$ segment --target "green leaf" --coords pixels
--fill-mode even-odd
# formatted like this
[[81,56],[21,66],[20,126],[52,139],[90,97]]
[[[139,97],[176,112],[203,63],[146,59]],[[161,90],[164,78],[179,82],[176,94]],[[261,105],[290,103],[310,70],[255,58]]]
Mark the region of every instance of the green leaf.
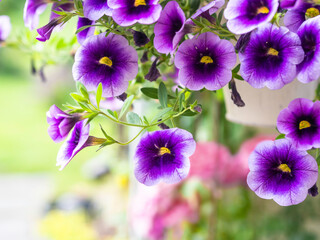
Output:
[[159,120],[159,119],[163,119],[164,118],[170,114],[175,113],[171,110],[174,108],[170,107],[167,107],[169,108],[166,108],[158,112],[154,117],[151,122],[152,123]]
[[198,114],[198,112],[194,112],[190,110],[188,110],[181,115],[182,116],[186,116],[190,117],[194,116]]
[[77,86],[79,90],[85,99],[89,100],[89,95],[87,91],[87,90],[84,85],[79,82],[77,82],[78,86]]
[[96,101],[98,109],[99,109],[100,103],[102,96],[103,89],[102,84],[101,82],[100,82],[97,88],[96,97]]
[[276,139],[276,140],[280,139],[284,139],[285,138],[285,134],[281,134],[277,136]]
[[233,78],[243,81],[245,79],[241,78],[243,77],[235,73],[232,73]]
[[218,17],[217,22],[220,26],[221,25],[222,17],[223,17],[224,9],[222,9],[219,14]]
[[134,95],[132,95],[125,100],[119,115],[119,119],[121,119],[121,118],[124,114],[129,108],[131,105],[134,98]]
[[106,139],[111,140],[113,140],[114,142],[118,142],[112,138],[112,137],[107,134],[101,125],[102,124],[98,124],[100,125],[100,128]]
[[154,99],[158,99],[158,89],[154,88],[149,88],[145,87],[147,88],[142,88],[140,89],[143,94],[150,98]]
[[117,111],[113,111],[113,113],[116,119],[118,119],[118,115]]
[[83,102],[87,103],[87,99],[86,99],[82,96],[77,93],[70,93],[70,96],[77,102]]
[[80,102],[78,102],[79,106],[83,109],[88,112],[92,112],[93,111],[89,108],[87,104],[84,104]]
[[82,31],[88,28],[93,27],[92,25],[86,25],[78,29],[76,29],[78,30],[74,33],[77,34]]
[[98,113],[96,112],[94,113],[92,113],[85,116],[85,117],[89,120],[85,123],[88,124],[97,116],[98,116]]
[[107,140],[107,141],[100,145],[96,152],[97,152],[103,148],[109,145],[111,145],[115,143],[117,143],[117,141],[113,140]]
[[179,112],[181,112],[183,108],[183,104],[185,101],[185,93],[182,93],[179,97]]
[[137,114],[133,112],[128,112],[126,116],[127,122],[131,124],[141,125],[139,124],[141,124],[141,120],[138,114]]
[[241,64],[239,64],[231,71],[234,73],[238,73],[240,69]]
[[163,108],[166,108],[167,106],[168,96],[166,87],[162,81],[159,85],[158,94],[160,103]]
[[144,123],[147,125],[149,125],[149,122],[147,118],[145,117],[147,116],[143,116]]

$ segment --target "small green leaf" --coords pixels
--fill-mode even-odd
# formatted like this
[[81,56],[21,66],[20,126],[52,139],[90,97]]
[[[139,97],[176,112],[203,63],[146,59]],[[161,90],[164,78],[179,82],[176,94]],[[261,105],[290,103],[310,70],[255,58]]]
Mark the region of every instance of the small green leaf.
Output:
[[139,124],[141,124],[141,120],[138,114],[137,114],[133,112],[128,112],[126,116],[127,122],[131,124],[141,125]]
[[76,29],[78,30],[74,33],[77,34],[82,31],[88,28],[93,27],[92,25],[87,25],[85,26],[84,26],[78,29]]
[[98,113],[96,112],[94,113],[92,113],[85,116],[88,120],[87,120],[86,124],[89,124],[97,115],[98,117]]
[[186,116],[190,117],[194,116],[198,114],[198,112],[194,112],[190,110],[188,110],[181,115],[182,116]]
[[114,111],[113,113],[116,119],[118,119],[118,115],[117,111]]
[[163,119],[164,118],[170,114],[171,114],[175,113],[172,111],[172,107],[167,107],[169,108],[166,108],[158,112],[154,117],[151,122],[152,123],[159,120],[159,119]]
[[132,103],[134,96],[135,95],[132,95],[126,99],[121,110],[119,115],[119,119],[121,119],[121,118],[126,111],[128,110]]
[[223,17],[224,9],[222,9],[219,14],[218,17],[217,22],[220,26],[221,25],[222,17]]
[[70,93],[70,96],[77,102],[83,102],[87,103],[87,99],[86,99],[82,96],[77,93]]
[[158,93],[160,103],[163,108],[166,108],[167,106],[168,96],[166,87],[162,81],[159,86]]
[[96,101],[98,109],[99,109],[100,103],[102,96],[103,89],[102,84],[101,82],[100,82],[97,88],[96,97]]
[[145,87],[147,88],[142,88],[140,89],[143,94],[150,98],[154,99],[158,99],[158,89],[154,88],[149,88]]
[[239,64],[231,71],[234,73],[238,73],[240,69],[241,64]]
[[83,109],[88,112],[92,112],[92,110],[87,106],[89,105],[79,102],[78,101],[79,106]]
[[232,74],[233,78],[243,81],[245,79],[241,78],[243,77],[235,73],[234,73]]
[[113,140],[114,142],[118,142],[112,138],[112,137],[107,134],[101,125],[102,124],[98,124],[100,125],[100,128],[106,139],[111,140]]
[[185,93],[182,93],[179,97],[179,112],[181,112],[183,108],[183,104],[185,101]]
[[79,90],[85,99],[89,100],[89,95],[87,91],[87,90],[84,85],[80,84],[82,85],[79,85]]
[[145,117],[147,116],[143,116],[144,123],[147,125],[149,125],[149,122],[147,118]]
[[285,138],[285,134],[281,134],[277,136],[276,139],[276,140],[280,139],[284,139]]

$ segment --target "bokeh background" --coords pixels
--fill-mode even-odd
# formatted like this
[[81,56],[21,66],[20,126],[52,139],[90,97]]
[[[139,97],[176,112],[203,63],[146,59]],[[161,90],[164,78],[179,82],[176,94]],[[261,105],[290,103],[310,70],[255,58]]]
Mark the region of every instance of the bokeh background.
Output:
[[[47,134],[46,112],[53,103],[60,107],[64,102],[72,102],[69,92],[77,91],[71,73],[72,56],[78,46],[74,34],[75,20],[70,21],[62,31],[55,32],[51,40],[45,44],[35,41],[36,33],[24,28],[23,17],[24,0],[1,0],[0,5],[0,15],[9,15],[13,28],[5,47],[0,47],[0,106],[1,110],[0,125],[0,239],[21,240],[47,240],[168,239],[237,239],[241,240],[260,239],[320,239],[320,223],[319,198],[309,198],[298,206],[280,207],[272,201],[260,199],[246,187],[247,158],[258,142],[275,137],[277,132],[271,128],[254,128],[228,122],[225,118],[225,109],[222,92],[213,93],[203,92],[199,97],[204,111],[199,118],[182,117],[179,124],[193,133],[198,143],[197,151],[191,159],[191,171],[188,179],[177,185],[159,185],[155,187],[146,187],[138,184],[132,175],[131,161],[135,143],[128,147],[111,146],[98,152],[93,147],[82,150],[61,173],[55,165],[56,155],[61,144],[55,144]],[[132,130],[112,125],[107,121],[99,119],[110,133],[121,139],[126,139],[133,134]],[[140,101],[133,106],[136,112],[154,108],[153,104]],[[47,23],[51,11],[48,7],[40,20],[40,26]],[[93,124],[92,132],[97,135],[101,134],[97,126]]]

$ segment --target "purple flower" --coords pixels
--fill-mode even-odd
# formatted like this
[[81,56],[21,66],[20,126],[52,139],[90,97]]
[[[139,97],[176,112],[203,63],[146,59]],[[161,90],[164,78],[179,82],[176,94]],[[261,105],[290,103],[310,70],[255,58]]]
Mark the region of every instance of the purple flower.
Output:
[[90,36],[77,51],[75,57],[75,62],[73,66],[73,75],[75,80],[84,84],[89,91],[95,91],[101,81],[103,88],[103,97],[112,97],[117,96],[125,92],[128,86],[128,81],[133,80],[138,72],[138,55],[134,48],[128,45],[128,41],[124,37],[110,33],[106,38],[104,32],[99,35]]
[[65,139],[70,131],[74,126],[77,122],[83,119],[81,115],[79,114],[75,114],[71,115],[67,113],[64,112],[55,105],[52,105],[47,113],[47,121],[49,125],[48,132],[49,136],[56,142],[60,142]]
[[167,54],[174,52],[185,33],[183,30],[186,19],[183,10],[180,8],[178,3],[174,1],[169,1],[162,12],[158,21],[155,25],[154,31],[155,35],[154,40],[154,45],[158,52]]
[[39,36],[35,38],[38,40],[44,42],[50,39],[52,33],[55,28],[63,23],[62,18],[64,17],[57,17],[52,20],[46,25],[38,29],[37,30]]
[[[77,39],[80,44],[83,44],[85,40],[89,37],[94,35],[95,27],[89,27],[77,33]],[[79,28],[89,25],[93,25],[94,23],[94,21],[89,20],[91,19],[79,17],[77,25],[77,29],[81,29]]]
[[197,10],[196,13],[191,16],[191,18],[195,19],[196,18],[203,15],[204,14],[208,13],[210,15],[214,14],[217,10],[218,10],[225,4],[225,0],[214,0]]
[[59,170],[63,170],[66,166],[77,153],[84,148],[88,146],[90,146],[89,142],[89,124],[86,125],[86,119],[75,124],[73,131],[71,133],[67,139],[63,144],[60,149],[58,153],[57,160],[57,166],[61,166]]
[[309,19],[302,24],[298,31],[298,35],[300,38],[302,47],[305,53],[304,61],[297,66],[298,74],[297,79],[304,83],[308,83],[315,80],[319,79],[320,75],[320,20],[320,16]]
[[286,27],[279,27],[271,24],[267,24],[260,27],[251,33],[250,39],[242,53],[239,53],[239,57],[241,64],[240,72],[245,81],[255,88],[262,88],[266,86],[271,89],[279,89],[294,80],[297,74],[296,65],[302,62],[304,57],[304,52],[301,46],[301,42],[297,34],[290,32]]
[[39,22],[39,15],[42,14],[47,6],[48,2],[47,0],[26,0],[24,8],[24,20],[25,26],[29,28],[31,30],[35,29],[38,26]]
[[228,20],[227,25],[228,29],[232,32],[236,34],[242,34],[247,33],[264,24],[272,20],[273,17],[277,11],[279,4],[278,0],[230,0],[225,10],[224,15],[227,20]]
[[0,17],[0,44],[3,40],[4,42],[8,37],[11,31],[11,25],[10,18],[8,16],[4,15],[3,15],[1,16]]
[[311,3],[307,3],[303,2],[305,3],[300,4],[295,8],[290,10],[285,14],[284,18],[284,22],[285,26],[289,28],[290,31],[296,32],[303,22],[309,18],[317,17],[320,13],[320,6]]
[[304,0],[280,0],[280,7],[284,9],[293,9],[300,5],[303,1]]
[[273,141],[265,141],[259,144],[249,158],[249,167],[250,171],[247,178],[248,186],[260,197],[264,199],[272,199],[281,206],[286,206],[298,204],[305,200],[309,189],[316,183],[318,176],[318,167],[314,158],[305,151],[300,151],[293,147],[289,141],[285,139]]
[[293,145],[297,148],[301,150],[307,150],[313,148],[320,148],[320,102],[318,101],[314,103],[311,100],[303,98],[299,98],[293,100],[288,107],[282,110],[278,116],[277,125],[279,132],[286,134],[286,138],[292,141]]
[[204,87],[209,90],[216,90],[221,88],[227,84],[232,78],[232,69],[236,63],[236,54],[233,46],[228,40],[222,40],[217,36],[211,32],[207,32],[202,34],[197,38],[186,40],[180,45],[175,57],[175,65],[179,70],[179,82],[186,87],[192,90],[200,90]]
[[112,14],[112,10],[109,6],[108,4],[108,0],[85,0],[83,4],[83,6],[84,16],[92,20],[97,20],[103,16],[104,15],[111,16]]
[[173,128],[174,129],[160,130],[161,131],[148,132],[143,135],[137,147],[136,152],[134,157],[135,165],[134,173],[138,181],[148,186],[154,185],[160,182],[161,180],[166,183],[176,183],[187,177],[190,167],[189,157],[194,153],[196,145],[191,133],[181,129]]
[[162,9],[160,4],[158,4],[159,0],[108,0],[108,4],[113,10],[112,17],[117,24],[124,27],[132,25],[137,22],[141,24],[151,24],[155,22],[159,19],[160,15]]

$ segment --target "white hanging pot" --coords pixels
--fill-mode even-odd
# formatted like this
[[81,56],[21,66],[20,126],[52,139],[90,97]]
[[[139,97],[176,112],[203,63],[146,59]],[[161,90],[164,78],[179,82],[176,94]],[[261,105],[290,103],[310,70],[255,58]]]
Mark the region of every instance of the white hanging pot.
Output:
[[279,112],[283,109],[286,108],[291,101],[296,98],[307,98],[313,100],[315,96],[315,91],[319,81],[315,81],[307,84],[304,84],[296,80],[286,85],[282,88],[278,90],[271,90],[267,88],[258,89],[254,88],[244,81],[235,80],[237,89],[242,98],[245,103],[245,107],[237,107],[231,99],[231,91],[227,86],[223,88],[227,113],[226,114],[226,118],[230,121],[246,125],[261,126],[275,126]]

